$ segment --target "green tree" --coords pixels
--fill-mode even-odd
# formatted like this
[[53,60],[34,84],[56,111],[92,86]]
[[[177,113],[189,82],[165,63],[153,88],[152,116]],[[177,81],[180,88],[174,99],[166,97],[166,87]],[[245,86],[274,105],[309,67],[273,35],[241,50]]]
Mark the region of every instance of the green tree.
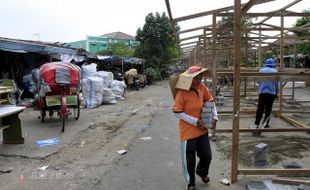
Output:
[[97,53],[100,55],[118,55],[124,57],[133,57],[135,53],[135,49],[133,48],[128,47],[123,43],[118,43],[114,44],[110,44],[110,50],[104,50]]
[[140,27],[137,31],[137,35],[136,38],[140,43],[136,50],[136,56],[146,59],[146,67],[151,68],[153,74],[158,72],[160,76],[153,76],[153,78],[158,80],[166,76],[166,72],[169,66],[175,63],[175,60],[179,58],[180,54],[178,43],[179,39],[175,32],[179,31],[179,27],[172,24],[169,19],[164,13],[161,15],[158,13],[155,14],[151,13],[146,16],[144,25],[142,29]]
[[[306,55],[310,55],[310,45],[309,40],[304,40],[305,43],[301,44],[300,43],[297,47],[297,52]],[[296,27],[300,27],[303,26],[307,24],[310,24],[310,17],[304,17],[297,19],[295,24],[292,26]],[[295,31],[294,33],[299,37],[306,37],[310,36],[310,29],[309,30],[299,31]],[[301,11],[305,13],[310,13],[310,9],[308,7],[308,9]],[[310,28],[310,27],[310,26],[305,26],[308,28]]]

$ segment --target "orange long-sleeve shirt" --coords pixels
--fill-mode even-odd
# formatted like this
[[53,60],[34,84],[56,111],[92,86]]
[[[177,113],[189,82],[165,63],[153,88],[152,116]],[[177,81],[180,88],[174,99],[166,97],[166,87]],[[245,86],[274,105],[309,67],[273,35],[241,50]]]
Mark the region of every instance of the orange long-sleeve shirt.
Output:
[[[178,113],[183,112],[191,116],[196,118],[200,118],[201,113],[204,102],[209,101],[213,101],[213,98],[209,90],[205,85],[201,83],[198,88],[197,90],[191,90],[187,91],[183,90],[178,90],[178,91],[175,97],[175,101],[172,109],[174,113]],[[180,140],[182,141],[194,138],[202,135],[208,133],[208,131],[206,130],[201,129],[197,126],[190,124],[183,120],[179,120],[180,136]]]

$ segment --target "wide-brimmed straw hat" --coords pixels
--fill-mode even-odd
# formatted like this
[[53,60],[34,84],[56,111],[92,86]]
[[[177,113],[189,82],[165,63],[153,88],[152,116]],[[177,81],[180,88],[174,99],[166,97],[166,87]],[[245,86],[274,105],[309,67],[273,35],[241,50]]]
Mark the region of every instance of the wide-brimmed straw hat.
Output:
[[189,90],[191,86],[193,79],[193,78],[202,73],[206,72],[209,69],[198,66],[191,66],[191,67],[181,74],[176,78],[171,80],[169,83],[173,96],[174,98],[178,89],[187,90]]

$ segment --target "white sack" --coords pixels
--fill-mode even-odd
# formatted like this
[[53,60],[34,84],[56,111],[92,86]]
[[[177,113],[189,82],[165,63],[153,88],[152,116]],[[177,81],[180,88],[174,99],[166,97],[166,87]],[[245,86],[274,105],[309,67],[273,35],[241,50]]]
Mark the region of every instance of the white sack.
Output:
[[103,93],[103,79],[99,77],[90,77],[86,79],[83,79],[82,82],[82,87],[83,99],[85,100],[86,106],[86,107],[91,109],[101,105],[102,101]]

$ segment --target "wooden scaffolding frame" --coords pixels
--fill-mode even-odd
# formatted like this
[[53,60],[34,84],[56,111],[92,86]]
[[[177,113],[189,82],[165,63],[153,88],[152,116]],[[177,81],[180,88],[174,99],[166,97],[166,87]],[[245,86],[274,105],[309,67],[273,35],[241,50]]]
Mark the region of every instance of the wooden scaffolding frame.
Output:
[[[173,23],[209,15],[212,15],[212,25],[208,25],[179,31],[179,34],[200,30],[204,30],[202,34],[180,39],[180,46],[184,54],[189,56],[190,65],[196,65],[202,62],[204,67],[208,67],[211,71],[212,83],[212,92],[214,97],[216,92],[217,76],[233,76],[233,110],[228,112],[233,118],[232,129],[216,129],[216,132],[223,133],[224,132],[232,133],[232,149],[231,172],[231,183],[237,182],[239,174],[248,175],[262,175],[295,174],[310,174],[310,168],[298,169],[238,169],[238,162],[239,134],[241,132],[310,132],[310,128],[306,125],[286,116],[282,106],[283,102],[283,81],[310,80],[310,72],[303,70],[282,69],[283,64],[284,48],[284,31],[300,31],[309,30],[308,25],[300,27],[284,28],[284,18],[291,16],[299,17],[306,16],[310,16],[310,13],[298,13],[285,10],[303,0],[292,0],[292,2],[278,10],[267,13],[247,13],[251,7],[258,4],[267,3],[275,0],[249,0],[246,4],[241,4],[241,0],[234,0],[234,6],[226,7],[214,10],[194,14],[177,18],[173,18],[170,6],[169,0],[165,0],[169,17]],[[256,129],[239,128],[240,115],[248,111],[244,110],[240,110],[240,83],[241,79],[246,81],[251,80],[276,80],[280,81],[279,109],[276,113],[278,117],[299,128]],[[257,67],[253,70],[247,69],[241,69],[241,63],[242,59],[241,50],[241,32],[246,32],[246,40],[251,40],[259,44],[258,50],[260,56],[262,50],[262,44],[273,44],[268,42],[263,41],[267,39],[278,39],[280,50],[280,68],[278,73],[259,73]],[[234,55],[233,64],[233,69],[226,69],[217,70],[216,66],[217,62],[216,58],[217,50],[223,50],[223,45],[219,49],[217,41],[225,40],[225,44],[233,43],[233,47],[228,47],[228,56]],[[241,28],[241,18],[244,16],[251,18],[256,17],[267,17],[258,23],[254,23],[252,27]],[[217,16],[233,16],[233,21],[229,20],[221,26],[217,26],[216,19]],[[272,17],[281,17],[281,27],[264,23]],[[221,36],[221,32],[227,29],[229,25],[233,25],[233,36]],[[263,35],[261,31],[280,31],[280,35],[274,36]],[[208,59],[207,47],[210,47],[212,59]],[[198,40],[190,43],[181,43],[185,41],[198,38]],[[248,37],[248,33],[258,35],[258,37]],[[296,37],[290,37],[286,36],[285,38],[292,38],[296,39]],[[260,64],[262,61],[259,55],[259,62]],[[258,31],[258,34],[252,31]],[[304,39],[310,39],[309,36]]]

